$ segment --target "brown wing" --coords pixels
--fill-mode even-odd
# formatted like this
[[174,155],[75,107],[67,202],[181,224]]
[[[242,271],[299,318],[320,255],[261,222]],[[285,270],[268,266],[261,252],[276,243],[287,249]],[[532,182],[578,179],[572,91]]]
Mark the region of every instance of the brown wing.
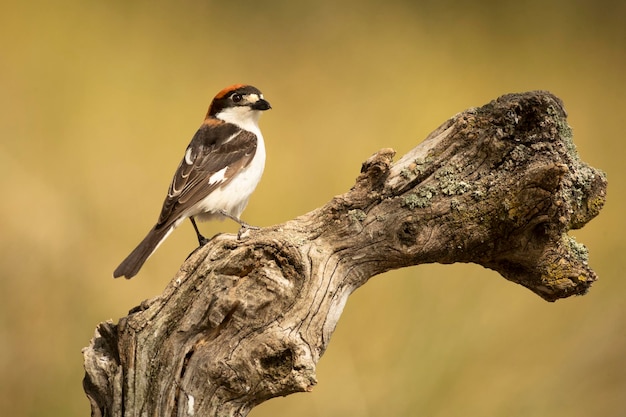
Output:
[[[170,226],[187,210],[195,205],[216,189],[230,182],[236,173],[250,163],[256,151],[257,139],[253,133],[243,130],[233,124],[218,121],[204,124],[194,136],[173,178],[156,227]],[[209,183],[210,176],[226,168],[223,177],[218,181]]]

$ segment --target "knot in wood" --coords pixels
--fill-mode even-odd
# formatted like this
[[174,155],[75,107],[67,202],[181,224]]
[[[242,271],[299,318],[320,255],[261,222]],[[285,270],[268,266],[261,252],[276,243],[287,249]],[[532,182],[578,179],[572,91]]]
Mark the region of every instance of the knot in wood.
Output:
[[396,152],[391,148],[385,148],[380,150],[365,161],[362,165],[359,177],[357,179],[357,187],[366,187],[372,189],[378,189],[383,185],[389,173],[389,169],[391,165]]

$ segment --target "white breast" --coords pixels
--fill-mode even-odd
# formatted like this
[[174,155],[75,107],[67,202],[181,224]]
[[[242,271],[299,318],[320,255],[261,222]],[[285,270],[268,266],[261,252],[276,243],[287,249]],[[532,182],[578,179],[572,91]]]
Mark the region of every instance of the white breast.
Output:
[[[252,193],[258,184],[263,174],[266,156],[264,141],[260,131],[257,126],[254,132],[257,137],[257,146],[255,154],[250,164],[243,170],[236,175],[230,182],[223,186],[216,189],[190,210],[185,217],[192,216],[197,216],[201,220],[208,220],[212,218],[223,218],[223,216],[215,213],[223,210],[233,216],[239,218],[246,206]],[[211,178],[206,181],[215,180],[215,178]]]
[[[256,135],[257,139],[257,146],[255,154],[250,164],[225,185],[217,188],[201,201],[186,212],[181,219],[191,216],[196,217],[200,220],[208,220],[212,218],[225,218],[218,212],[222,210],[233,216],[239,218],[245,208],[252,193],[260,181],[264,168],[266,156],[264,140],[258,124],[261,111],[253,110],[246,106],[237,106],[239,107],[228,108],[216,115],[220,119],[233,124]],[[206,180],[210,183],[216,183],[224,178],[225,170],[221,170]]]

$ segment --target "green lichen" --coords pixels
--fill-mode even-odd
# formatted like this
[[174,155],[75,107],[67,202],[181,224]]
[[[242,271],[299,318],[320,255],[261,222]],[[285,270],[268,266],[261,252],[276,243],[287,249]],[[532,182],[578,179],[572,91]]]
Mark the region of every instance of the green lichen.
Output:
[[449,178],[440,182],[440,188],[443,194],[450,196],[455,195],[459,195],[463,194],[471,189],[471,185],[469,183],[462,181],[457,181],[453,179]]
[[566,243],[568,244],[571,251],[577,259],[581,261],[586,264],[588,260],[588,250],[585,245],[577,242],[573,237],[567,236],[566,239],[567,239]]
[[419,194],[422,198],[431,199],[437,194],[436,188],[432,186],[424,186],[419,190]]
[[410,208],[408,209],[422,208],[426,208],[432,204],[432,198],[436,195],[436,191],[433,187],[429,186],[424,186],[417,191],[417,193],[413,193],[406,195],[403,202],[403,206]]
[[411,170],[408,168],[406,167],[402,169],[400,174],[404,179],[409,180],[411,177]]
[[454,175],[457,170],[457,168],[451,165],[447,165],[437,170],[439,171],[435,174],[435,178],[439,180],[445,179],[454,176]]
[[348,211],[348,215],[352,223],[359,223],[363,221],[364,221],[367,216],[365,212],[363,210],[357,209],[353,209]]
[[463,194],[471,189],[471,185],[467,182],[458,180],[456,173],[460,171],[459,166],[448,165],[439,170],[435,175],[435,177],[439,182],[439,188],[444,195],[450,196]]
[[425,171],[425,166],[429,163],[431,162],[432,158],[428,157],[425,160],[420,158],[415,159],[414,163],[415,167],[413,168],[413,172],[417,175],[418,175]]
[[425,158],[427,159],[417,158],[411,163],[406,167],[401,170],[400,174],[404,179],[408,180],[414,176],[418,176],[426,171],[427,165],[432,158],[428,156]]
[[421,203],[420,204],[420,199],[416,194],[412,193],[404,197],[404,199],[402,203],[403,206],[407,207],[412,210],[416,208],[416,207],[420,207]]
[[463,206],[459,200],[455,198],[452,198],[450,202],[450,206],[451,210],[462,211],[463,207]]
[[485,194],[483,190],[474,190],[471,194],[472,197],[477,201],[481,201],[485,198]]
[[576,159],[578,159],[576,146],[573,141],[573,132],[566,119],[561,112],[554,108],[554,106],[548,106],[546,111],[551,118],[555,125],[558,133],[566,147],[568,153]]
[[526,146],[522,144],[519,144],[515,146],[515,148],[511,151],[510,155],[510,159],[514,161],[519,163],[524,162],[528,159],[529,154],[529,150]]

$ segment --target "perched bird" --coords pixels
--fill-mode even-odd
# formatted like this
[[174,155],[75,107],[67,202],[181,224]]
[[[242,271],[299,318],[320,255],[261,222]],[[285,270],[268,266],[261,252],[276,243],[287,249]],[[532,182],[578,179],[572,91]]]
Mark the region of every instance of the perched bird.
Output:
[[194,219],[204,220],[229,218],[241,224],[239,235],[247,228],[254,228],[241,220],[240,216],[247,204],[262,175],[266,156],[264,142],[258,123],[261,112],[272,108],[259,90],[253,86],[237,84],[226,88],[217,94],[211,103],[203,123],[190,142],[176,171],[156,224],[142,241],[114,271],[114,277],[124,276],[130,278],[136,275],[146,260],[184,219],[190,218],[201,246],[208,241],[200,233]]

